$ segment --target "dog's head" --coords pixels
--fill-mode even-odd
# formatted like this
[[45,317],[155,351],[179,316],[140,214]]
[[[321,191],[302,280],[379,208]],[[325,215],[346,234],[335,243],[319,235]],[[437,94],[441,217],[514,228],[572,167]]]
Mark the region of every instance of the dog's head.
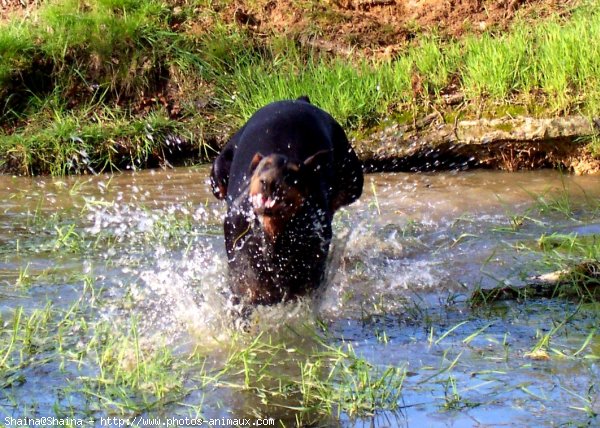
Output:
[[285,156],[277,154],[267,156],[257,153],[252,160],[251,167],[252,174],[250,180],[249,195],[255,214],[260,215],[278,217],[291,217],[299,209],[305,198],[300,165],[289,161]]
[[257,152],[252,160],[250,167],[251,174],[249,190],[249,195],[253,210],[265,227],[265,231],[270,235],[277,235],[285,225],[300,209],[308,196],[310,182],[319,167],[319,161],[327,151],[323,151],[307,158],[303,163],[296,163],[289,160],[286,156],[279,154],[272,154],[265,156]]

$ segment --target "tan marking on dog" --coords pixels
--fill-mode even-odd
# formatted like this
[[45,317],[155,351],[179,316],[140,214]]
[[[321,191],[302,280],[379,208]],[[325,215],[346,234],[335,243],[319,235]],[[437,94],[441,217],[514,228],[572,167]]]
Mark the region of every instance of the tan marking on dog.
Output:
[[284,201],[279,203],[283,206],[275,215],[262,215],[262,224],[264,232],[271,240],[275,241],[276,239],[285,229],[290,220],[294,217],[301,207],[304,202],[305,198],[296,188],[289,187],[286,192]]
[[262,222],[262,226],[266,236],[275,242],[276,237],[282,232],[285,226],[285,222],[280,218],[272,216],[263,216]]
[[251,178],[250,182],[249,191],[250,196],[253,196],[259,193],[261,193],[261,185],[259,177],[257,175],[253,175]]
[[250,167],[251,171],[255,171],[254,170],[258,165],[260,162],[264,157],[262,154],[257,152],[253,157],[253,158],[251,161],[251,165]]

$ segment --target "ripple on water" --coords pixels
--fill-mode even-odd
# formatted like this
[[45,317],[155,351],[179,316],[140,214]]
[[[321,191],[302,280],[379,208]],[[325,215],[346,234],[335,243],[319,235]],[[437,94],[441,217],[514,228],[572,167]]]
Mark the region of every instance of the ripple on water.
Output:
[[[408,365],[412,372],[402,390],[409,419],[424,426],[454,415],[449,424],[469,425],[472,415],[480,422],[494,424],[502,414],[510,423],[549,425],[555,415],[559,421],[575,420],[581,413],[572,407],[585,405],[571,391],[584,398],[598,383],[598,366],[583,355],[598,356],[598,340],[590,311],[546,301],[502,304],[476,312],[463,305],[423,303],[428,295],[442,297],[484,285],[526,280],[533,252],[519,249],[533,247],[542,234],[598,235],[598,216],[584,200],[597,204],[600,192],[597,178],[562,177],[552,172],[505,174],[480,171],[460,174],[385,174],[369,176],[362,200],[336,215],[327,283],[318,297],[256,310],[250,320],[251,337],[324,317],[332,334],[324,339],[329,347],[350,344],[374,366]],[[105,289],[99,302],[90,303],[81,313],[92,322],[107,320],[114,324],[114,334],[127,334],[130,320],[137,317],[141,339],[178,348],[218,342],[216,351],[204,350],[216,367],[221,367],[235,333],[227,297],[227,266],[222,233],[224,206],[213,200],[205,182],[208,169],[197,172],[173,171],[106,177],[69,178],[61,181],[0,178],[8,183],[0,192],[8,202],[0,214],[1,278],[4,316],[21,304],[27,313],[51,300],[68,309],[69,302],[89,296],[82,289],[81,275],[91,275],[97,289]],[[32,378],[19,387],[16,397],[26,402],[43,390],[43,398],[34,405],[50,413],[57,394],[54,388],[82,374],[76,366],[66,375],[54,364],[21,373]],[[247,394],[230,388],[207,392],[204,410],[210,415],[252,414]],[[581,311],[580,318],[552,337],[554,348],[568,356],[580,350],[581,358],[553,358],[545,362],[523,358],[552,327],[562,325],[565,314]],[[440,410],[452,379],[456,381],[467,401],[479,406],[454,412]],[[81,245],[57,247],[59,236],[73,226]],[[564,200],[566,187],[572,206],[582,206],[569,217],[555,211]],[[285,349],[296,347],[303,334],[291,335]],[[444,371],[456,355],[462,356],[457,367]],[[342,426],[359,423],[342,415]],[[19,288],[15,284],[21,273],[26,284]],[[198,395],[188,401],[204,402]],[[166,405],[165,414],[174,408]],[[285,414],[293,420],[292,410]]]

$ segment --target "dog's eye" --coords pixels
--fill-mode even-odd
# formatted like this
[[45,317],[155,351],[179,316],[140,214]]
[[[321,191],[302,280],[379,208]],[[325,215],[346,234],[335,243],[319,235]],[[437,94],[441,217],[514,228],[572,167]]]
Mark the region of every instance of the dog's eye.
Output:
[[287,185],[297,185],[298,183],[298,178],[294,175],[290,175],[288,174],[284,176],[284,183]]

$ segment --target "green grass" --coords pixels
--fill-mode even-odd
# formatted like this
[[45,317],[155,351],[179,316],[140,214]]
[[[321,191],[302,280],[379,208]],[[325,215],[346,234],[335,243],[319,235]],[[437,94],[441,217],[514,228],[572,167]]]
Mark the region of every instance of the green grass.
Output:
[[[405,81],[411,77],[410,72],[418,72],[419,76],[424,79],[423,85],[426,94],[431,94],[435,97],[439,96],[441,90],[449,84],[452,78],[458,71],[461,48],[460,44],[450,43],[447,44],[437,38],[429,38],[423,40],[419,46],[414,47],[408,51],[402,67],[407,73],[402,79],[403,85],[393,85],[393,87],[399,86],[405,93],[410,87],[405,86]],[[395,75],[401,71],[396,66],[396,68],[389,71]],[[410,63],[413,69],[407,68]]]
[[[204,132],[201,120],[173,121],[163,107],[168,83],[187,74],[191,83],[201,71],[200,59],[191,48],[186,48],[187,38],[170,30],[169,24],[173,11],[165,3],[157,1],[100,0],[84,4],[74,0],[62,0],[44,3],[32,19],[5,21],[0,32],[0,99],[0,119],[9,124],[8,132],[0,136],[0,169],[22,174],[46,174],[91,173],[109,170],[155,166],[168,158],[173,141],[182,139],[186,158],[200,155],[204,144],[196,142]],[[149,107],[134,113],[130,108],[130,102],[147,102]],[[185,107],[186,97],[177,101]]]
[[221,77],[224,99],[229,102],[237,116],[246,119],[259,107],[275,99],[294,98],[302,94],[307,94],[351,130],[372,126],[387,115],[408,108],[415,99],[410,82],[416,74],[425,90],[425,102],[436,102],[442,89],[457,78],[469,101],[476,102],[482,98],[493,104],[509,104],[521,98],[524,103],[535,89],[545,94],[544,113],[578,110],[587,114],[595,114],[600,111],[596,95],[600,89],[598,75],[600,64],[598,48],[595,42],[600,35],[600,6],[595,2],[578,10],[567,22],[554,18],[533,27],[529,24],[518,24],[508,33],[501,35],[487,33],[480,37],[471,36],[459,41],[447,41],[433,37],[425,38],[399,55],[395,60],[379,62],[363,59],[353,62],[343,59],[311,54],[304,56],[292,45],[284,53],[274,52],[266,57],[238,57],[232,72]]
[[339,60],[315,59],[300,69],[289,67],[285,61],[280,64],[266,65],[259,61],[240,65],[232,75],[233,83],[223,86],[226,95],[229,90],[234,89],[229,96],[231,107],[240,117],[247,119],[259,108],[274,100],[296,98],[300,95],[308,95],[314,102],[337,118],[344,126],[355,129],[371,125],[383,114],[385,106],[382,100],[385,96],[380,86],[381,80],[379,70],[373,69],[367,63],[357,66]]
[[5,26],[0,34],[0,51],[2,54],[2,62],[0,62],[0,83],[2,86],[7,85],[10,78],[14,73],[19,71],[29,65],[29,55],[33,49],[34,45],[34,41],[27,25],[23,23],[13,23],[15,24]]
[[167,345],[145,345],[141,343],[136,320],[132,319],[128,331],[115,334],[113,326],[108,323],[101,323],[95,326],[94,334],[87,344],[86,356],[91,359],[86,362],[96,368],[94,375],[81,377],[85,387],[80,392],[97,402],[102,411],[115,411],[124,414],[131,412],[138,414],[166,401],[170,401],[189,394],[190,390],[184,387],[185,374],[189,367],[189,360],[176,358]]
[[523,86],[525,77],[521,75],[526,67],[525,63],[528,58],[528,49],[530,44],[525,29],[519,28],[504,36],[495,37],[487,33],[480,38],[470,38],[465,41],[465,57],[462,69],[462,82],[466,93],[471,97],[489,96],[497,100],[504,100]]
[[588,144],[588,148],[590,152],[591,155],[596,158],[600,158],[600,137],[596,136],[592,138]]
[[[48,64],[51,71],[51,86],[58,87],[65,92],[92,88],[108,90],[117,97],[129,96],[157,82],[167,64],[161,61],[166,52],[171,52],[171,60],[178,60],[174,35],[168,32],[166,24],[171,10],[161,2],[153,0],[136,1],[124,0],[100,0],[83,4],[75,0],[59,0],[46,3],[40,7],[35,20],[10,22],[2,26],[7,31],[0,41],[0,53],[13,64],[11,72],[4,70],[2,84],[9,77],[18,80],[20,75],[29,73],[41,63]],[[22,81],[24,87],[28,82]]]
[[182,152],[200,158],[207,155],[202,150],[202,144],[195,144],[195,137],[182,123],[170,120],[165,111],[157,110],[144,117],[132,117],[117,110],[94,110],[90,109],[85,112],[63,110],[53,111],[38,115],[20,131],[4,137],[0,140],[0,151],[5,154],[0,160],[0,168],[8,169],[24,175],[43,174],[62,175],[74,173],[96,173],[106,170],[135,169],[167,163],[169,159],[176,161]]

